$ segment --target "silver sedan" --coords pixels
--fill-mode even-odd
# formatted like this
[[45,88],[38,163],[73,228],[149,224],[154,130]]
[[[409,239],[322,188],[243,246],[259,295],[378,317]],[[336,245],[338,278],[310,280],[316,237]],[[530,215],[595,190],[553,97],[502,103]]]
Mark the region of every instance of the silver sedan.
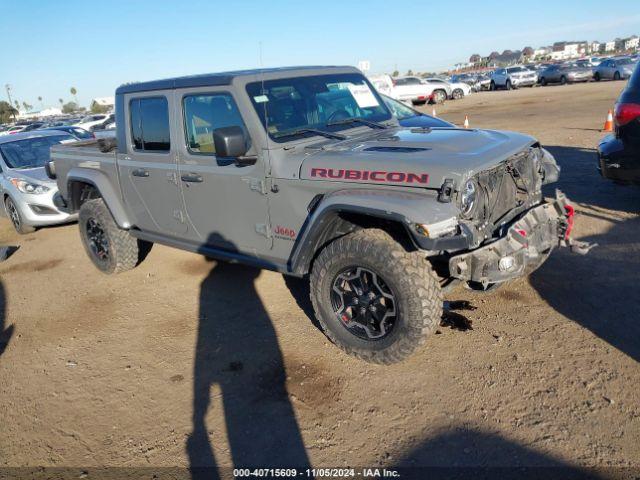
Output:
[[624,57],[622,58],[610,58],[603,61],[594,69],[594,80],[599,81],[602,79],[608,79],[617,80],[626,79],[630,77],[635,67],[635,62],[629,58]]
[[58,191],[56,182],[47,177],[44,166],[49,161],[50,147],[57,144],[77,141],[74,137],[64,132],[58,131],[36,131],[0,137],[0,198],[7,216],[11,221],[17,232],[22,234],[34,231],[35,227],[64,223],[75,220],[75,217],[59,211],[53,202],[53,197]]

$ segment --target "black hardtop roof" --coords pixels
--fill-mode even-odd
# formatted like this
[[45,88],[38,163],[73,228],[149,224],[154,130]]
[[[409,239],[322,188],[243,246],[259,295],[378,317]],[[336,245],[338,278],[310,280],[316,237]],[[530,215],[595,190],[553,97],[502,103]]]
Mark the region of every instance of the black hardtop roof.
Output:
[[205,86],[219,86],[231,84],[234,78],[242,76],[253,76],[263,74],[302,72],[313,70],[332,70],[350,68],[355,72],[359,71],[354,67],[324,66],[303,66],[301,67],[285,67],[245,70],[203,74],[171,78],[151,81],[126,84],[122,85],[116,89],[116,95],[138,92],[182,88]]

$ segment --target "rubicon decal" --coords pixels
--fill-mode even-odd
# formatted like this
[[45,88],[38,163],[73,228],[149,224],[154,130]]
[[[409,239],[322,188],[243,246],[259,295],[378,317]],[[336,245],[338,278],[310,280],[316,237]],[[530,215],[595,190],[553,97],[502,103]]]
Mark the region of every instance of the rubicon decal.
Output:
[[427,184],[429,179],[429,175],[425,173],[395,172],[361,170],[345,169],[318,168],[312,168],[310,176],[315,178],[319,178],[358,181],[367,181],[389,183]]

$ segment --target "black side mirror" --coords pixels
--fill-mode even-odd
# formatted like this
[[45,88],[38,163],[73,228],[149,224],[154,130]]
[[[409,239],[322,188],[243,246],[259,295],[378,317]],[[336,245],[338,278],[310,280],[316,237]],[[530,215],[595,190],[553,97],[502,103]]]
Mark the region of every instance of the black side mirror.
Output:
[[247,148],[247,140],[245,136],[244,131],[241,127],[237,126],[217,128],[213,132],[213,138],[216,156],[220,157],[233,158],[236,165],[241,166],[251,165],[255,164],[257,157],[253,156],[246,156]]
[[56,174],[55,163],[52,159],[50,161],[46,163],[44,167],[45,169],[46,175],[51,179],[55,179],[57,178]]

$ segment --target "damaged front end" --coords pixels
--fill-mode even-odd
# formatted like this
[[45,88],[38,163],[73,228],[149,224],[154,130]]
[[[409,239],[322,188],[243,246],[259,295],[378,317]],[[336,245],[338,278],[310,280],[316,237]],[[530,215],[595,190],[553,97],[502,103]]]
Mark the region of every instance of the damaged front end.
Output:
[[486,290],[492,286],[528,274],[540,266],[556,246],[569,246],[574,253],[586,254],[594,245],[571,240],[575,211],[564,194],[557,190],[554,201],[545,202],[541,186],[557,181],[560,170],[551,154],[536,144],[510,157],[494,167],[477,173],[468,179],[451,197],[451,201],[457,202],[460,212],[457,222],[457,231],[442,234],[429,242],[434,225],[422,225],[422,246],[425,250],[440,251],[439,263],[449,272],[442,270],[442,274],[454,280],[461,281],[475,289]]
[[596,245],[573,240],[570,236],[573,226],[575,211],[564,194],[557,189],[555,201],[540,204],[529,209],[506,228],[503,235],[474,250],[449,258],[450,275],[454,278],[468,283],[472,282],[479,285],[484,289],[491,285],[514,279],[532,272],[544,262],[556,246],[568,246],[574,253],[585,254]]

